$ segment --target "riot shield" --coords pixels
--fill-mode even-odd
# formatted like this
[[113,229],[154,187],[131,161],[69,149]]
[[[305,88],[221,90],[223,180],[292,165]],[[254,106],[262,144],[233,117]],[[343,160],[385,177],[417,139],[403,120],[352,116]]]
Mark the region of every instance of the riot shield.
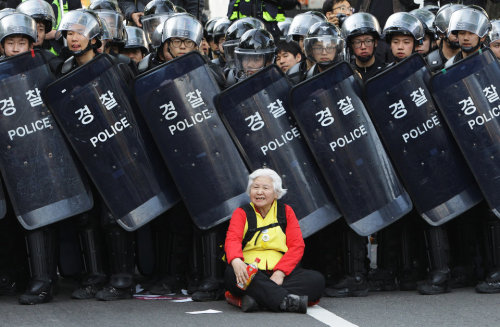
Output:
[[491,50],[487,49],[470,56],[447,69],[442,71],[431,78],[432,94],[436,102],[463,154],[488,204],[494,213],[500,218],[500,195],[498,191],[500,184],[500,101],[497,89],[500,90],[500,65]]
[[102,197],[109,210],[125,230],[132,231],[147,223],[177,203],[179,199],[175,186],[170,182],[165,174],[166,168],[154,158],[154,146],[145,142],[143,134],[134,114],[133,102],[127,84],[119,67],[106,55],[101,55],[49,85],[44,93],[44,98]]
[[6,214],[6,201],[5,196],[3,190],[3,184],[0,179],[0,219],[4,218]]
[[285,75],[281,72],[277,66],[272,65],[227,89],[216,97],[216,106],[226,126],[251,170],[266,167],[273,169],[282,177],[284,186],[289,190],[283,200],[293,208],[299,221],[303,236],[307,237],[336,220],[341,216],[328,191],[311,154],[304,141],[296,123],[290,115],[289,110],[289,93],[291,86]]
[[202,229],[209,229],[229,219],[236,208],[249,201],[246,191],[248,171],[229,135],[222,123],[213,104],[213,98],[220,90],[203,58],[197,53],[193,52],[182,56],[137,77],[134,84],[134,90],[136,101],[148,126],[186,206],[195,224]]
[[0,109],[2,116],[0,123],[0,131],[4,136],[0,138],[0,146],[2,150],[0,156],[0,167],[7,191],[18,219],[25,229],[35,229],[81,213],[90,209],[93,205],[92,196],[87,183],[83,180],[61,132],[41,98],[41,92],[54,78],[47,62],[39,50],[4,59],[0,63]]
[[430,224],[436,226],[444,223],[464,212],[479,202],[482,198],[475,182],[449,130],[442,122],[442,118],[434,103],[427,86],[431,76],[424,60],[420,55],[416,54],[367,81],[365,91],[367,106],[373,122],[419,214]]
[[294,116],[307,142],[344,217],[353,230],[362,236],[366,236],[376,232],[402,217],[411,210],[412,205],[408,195],[402,186],[384,149],[360,97],[361,93],[360,86],[353,76],[354,72],[347,62],[342,62],[331,69],[294,87],[291,92],[291,105]]

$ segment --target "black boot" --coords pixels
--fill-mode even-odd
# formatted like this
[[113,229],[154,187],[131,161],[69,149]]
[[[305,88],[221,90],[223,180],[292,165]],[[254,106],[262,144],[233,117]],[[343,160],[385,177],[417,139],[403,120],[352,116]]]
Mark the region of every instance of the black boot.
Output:
[[484,225],[486,249],[488,265],[490,268],[485,280],[476,285],[476,291],[480,293],[500,293],[500,221],[491,214],[492,217],[489,217]]
[[49,226],[28,232],[27,238],[27,243],[30,267],[31,275],[31,279],[29,283],[28,288],[19,298],[19,304],[38,304],[48,302],[52,300],[54,293],[54,289],[57,277],[57,268],[56,259],[57,255],[56,242],[56,235],[53,226]]
[[365,296],[368,294],[369,288],[366,278],[367,268],[367,246],[366,248],[367,238],[357,235],[353,230],[346,229],[343,235],[344,260],[346,267],[346,275],[339,281],[333,285],[325,289],[325,295],[332,297]]
[[218,279],[218,260],[217,255],[218,251],[217,240],[217,234],[218,230],[213,230],[205,232],[201,237],[202,243],[203,262],[204,278],[200,284],[197,291],[192,296],[193,301],[208,301],[221,300],[223,299],[224,291],[222,286],[222,282]]
[[254,298],[248,295],[244,295],[241,300],[241,310],[244,312],[252,312],[259,311],[259,309],[260,309],[258,304]]
[[308,297],[306,296],[301,296],[292,294],[288,294],[283,300],[281,304],[280,305],[280,310],[285,312],[306,313],[307,313],[307,309]]
[[[420,236],[422,230],[420,226],[421,218],[414,215],[411,215],[403,225],[401,234],[401,266],[399,270],[397,280],[398,278],[399,289],[403,291],[416,290],[417,286],[417,281],[423,278],[423,272],[421,266],[424,266],[421,262],[425,261],[425,254],[421,250],[424,246]],[[423,244],[419,244],[420,241]]]
[[103,245],[102,237],[96,225],[95,228],[89,228],[85,229],[80,232],[80,239],[83,256],[86,275],[82,280],[80,287],[73,292],[71,296],[74,299],[87,299],[94,298],[98,291],[105,286],[107,279],[104,268],[104,258],[103,258],[105,249]]
[[377,249],[377,268],[368,272],[367,278],[370,291],[392,291],[397,289],[396,278],[396,274],[399,264],[400,256],[398,250],[401,247],[400,240],[402,221],[399,221],[378,232],[376,236],[378,244]]
[[443,227],[431,227],[424,232],[429,262],[429,269],[430,271],[427,279],[421,282],[417,285],[417,289],[420,294],[427,295],[432,295],[444,293],[449,291],[450,272],[449,265],[449,246],[447,234]]
[[[131,298],[135,292],[135,284],[133,278],[135,267],[135,245],[134,234],[126,231],[117,225],[112,223],[106,226],[106,244],[108,248],[111,275],[109,284],[97,293],[95,297],[99,300],[110,301],[114,300],[127,299]],[[112,217],[108,212],[108,220]]]

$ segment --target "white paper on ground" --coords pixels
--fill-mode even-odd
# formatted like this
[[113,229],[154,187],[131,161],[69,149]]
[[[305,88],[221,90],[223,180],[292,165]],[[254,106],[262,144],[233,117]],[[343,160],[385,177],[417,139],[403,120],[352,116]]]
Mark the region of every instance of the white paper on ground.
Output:
[[209,313],[207,314],[216,313],[222,313],[222,311],[210,309],[201,311],[185,312],[188,314],[204,314]]

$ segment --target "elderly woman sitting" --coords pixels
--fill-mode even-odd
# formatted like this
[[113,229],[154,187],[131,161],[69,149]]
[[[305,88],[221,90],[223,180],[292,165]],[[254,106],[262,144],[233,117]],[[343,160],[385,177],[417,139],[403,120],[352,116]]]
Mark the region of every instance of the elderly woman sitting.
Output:
[[[247,192],[251,198],[251,203],[236,209],[233,213],[227,233],[225,243],[226,258],[228,263],[224,279],[226,288],[230,293],[225,295],[234,298],[241,297],[241,309],[246,312],[256,310],[260,307],[269,309],[273,311],[282,311],[306,313],[308,303],[317,302],[323,293],[325,281],[323,276],[318,272],[304,269],[299,266],[305,247],[298,221],[292,208],[278,200],[285,195],[286,190],[282,188],[282,181],[278,174],[270,169],[259,169],[250,174]],[[258,264],[259,270],[251,283],[245,291],[237,287],[237,283],[244,283],[248,277],[247,270],[247,264],[253,263],[257,257],[261,260]]]

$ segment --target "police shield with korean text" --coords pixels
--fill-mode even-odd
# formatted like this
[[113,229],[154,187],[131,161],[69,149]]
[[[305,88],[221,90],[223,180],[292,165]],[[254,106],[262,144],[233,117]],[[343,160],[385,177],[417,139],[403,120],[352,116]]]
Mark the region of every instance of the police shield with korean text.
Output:
[[25,229],[35,229],[75,215],[92,208],[92,198],[88,186],[81,176],[62,135],[49,110],[42,101],[41,92],[54,78],[47,62],[38,49],[33,52],[9,58],[0,63],[1,88],[0,93],[0,109],[3,115],[0,128],[5,133],[0,142],[5,150],[0,158],[3,177],[16,214]]
[[426,63],[417,53],[366,82],[366,92],[367,104],[374,123],[420,215],[430,224],[436,226],[447,222],[475,205],[482,199],[474,180],[446,126],[442,124],[440,115],[431,97],[427,86],[430,76]]
[[48,86],[44,95],[46,101],[100,193],[112,214],[123,228],[129,231],[135,230],[167,210],[179,200],[175,188],[162,173],[155,169],[157,163],[153,162],[154,158],[150,153],[152,147],[146,143],[141,133],[140,127],[134,115],[133,102],[128,91],[128,87],[121,68],[113,64],[108,55],[103,55],[82,66]]
[[311,235],[339,218],[340,214],[329,195],[325,184],[294,120],[291,116],[289,110],[289,93],[291,86],[288,79],[275,65],[267,67],[218,95],[216,99],[216,105],[226,125],[244,157],[246,162],[252,170],[262,167],[270,167],[280,174],[286,187],[295,190],[287,195],[285,201],[296,208],[296,212],[304,238]]
[[376,232],[400,218],[411,210],[412,206],[408,195],[401,184],[375,130],[361,99],[361,89],[354,77],[354,72],[348,63],[342,62],[333,68],[294,87],[291,92],[292,111],[307,142],[314,155],[346,221],[358,234],[366,236]]
[[500,69],[499,62],[490,50],[483,50],[440,72],[431,79],[432,93],[466,160],[488,204],[495,214],[500,218],[500,196],[497,192],[498,186],[499,164],[498,160],[500,149],[498,142],[500,131],[498,124],[500,113],[498,105],[500,101],[497,90],[500,81],[499,77]]
[[215,110],[212,98],[221,91],[220,90],[205,61],[198,53],[193,52],[184,55],[138,77],[135,81],[135,96],[155,141],[186,205],[195,224],[202,229],[212,228],[229,219],[234,208],[247,201],[245,181],[248,171]]

